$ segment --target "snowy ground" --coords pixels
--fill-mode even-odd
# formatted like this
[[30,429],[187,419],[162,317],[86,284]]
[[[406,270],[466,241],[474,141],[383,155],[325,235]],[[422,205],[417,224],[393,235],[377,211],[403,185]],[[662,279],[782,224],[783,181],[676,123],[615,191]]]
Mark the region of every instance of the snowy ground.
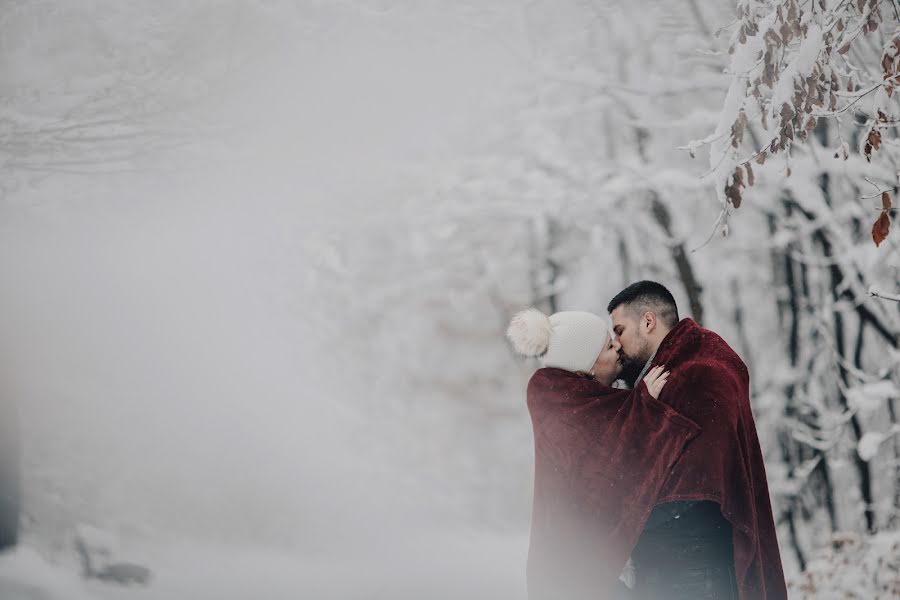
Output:
[[[488,599],[516,600],[525,598],[524,577],[527,538],[523,536],[467,532],[433,532],[426,536],[386,540],[380,552],[349,550],[336,557],[312,557],[264,548],[216,546],[185,542],[164,545],[123,548],[122,553],[152,568],[154,578],[148,587],[127,587],[81,579],[75,557],[52,560],[27,544],[10,553],[0,555],[0,600],[242,600],[260,598],[271,600],[325,600]],[[836,535],[834,544],[821,550],[810,564],[808,572],[791,578],[788,596],[797,600],[824,600],[849,598],[886,599],[900,597],[898,562],[900,538],[894,531],[866,539],[852,534]]]
[[233,548],[185,543],[159,548],[134,549],[131,555],[139,555],[153,571],[153,580],[148,587],[125,587],[81,579],[75,562],[57,565],[27,545],[0,557],[0,597],[4,600],[213,600],[244,600],[254,598],[294,600],[305,598],[328,600],[365,600],[418,598],[441,599],[524,598],[524,569],[527,540],[522,537],[476,534],[447,533],[385,544],[384,552],[376,555],[348,552],[340,558],[307,558],[289,553],[257,548]]
[[900,597],[900,531],[887,531],[868,537],[853,533],[839,533],[832,536],[831,542],[818,550],[807,566],[807,571],[789,581],[789,595],[794,600],[844,600],[850,598],[870,600],[892,600]]

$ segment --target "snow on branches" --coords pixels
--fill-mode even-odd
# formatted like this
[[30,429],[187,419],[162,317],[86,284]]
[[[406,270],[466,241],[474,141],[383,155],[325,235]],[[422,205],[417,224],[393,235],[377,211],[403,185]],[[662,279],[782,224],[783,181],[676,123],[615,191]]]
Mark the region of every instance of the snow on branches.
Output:
[[[858,150],[868,163],[889,140],[887,130],[900,124],[900,110],[893,92],[900,84],[900,13],[895,5],[884,0],[739,0],[729,49],[731,82],[715,133],[702,142],[711,143],[710,166],[724,211],[741,206],[744,189],[755,182],[751,162],[762,165],[770,155],[783,154],[787,162],[786,175],[790,176],[790,155],[793,147],[806,141],[821,118],[839,119],[845,113],[852,113],[864,127]],[[878,245],[889,232],[889,195],[873,230],[873,237]],[[867,64],[866,53],[877,36],[869,35],[878,32],[882,37],[875,48],[880,48],[880,68]],[[834,157],[848,160],[848,145],[841,139]],[[748,137],[757,145],[750,154],[741,154]],[[870,96],[872,110],[862,108],[859,101]],[[886,18],[894,24],[893,30],[887,35]],[[696,142],[687,147],[693,151]]]

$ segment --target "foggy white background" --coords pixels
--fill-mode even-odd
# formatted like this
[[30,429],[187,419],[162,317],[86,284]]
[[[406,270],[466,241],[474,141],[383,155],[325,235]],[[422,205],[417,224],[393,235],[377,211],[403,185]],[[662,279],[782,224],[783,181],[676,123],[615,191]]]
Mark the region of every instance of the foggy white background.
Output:
[[[490,103],[516,82],[516,62],[491,27],[473,26],[464,12],[424,4],[400,9],[336,3],[203,3],[187,8],[175,3],[36,3],[7,6],[3,16],[4,113],[12,121],[32,120],[36,129],[111,118],[112,122],[40,146],[22,131],[12,131],[8,161],[29,167],[6,177],[0,242],[3,390],[18,402],[25,442],[26,540],[57,562],[76,564],[69,544],[73,526],[86,522],[117,533],[159,573],[149,597],[243,597],[316,591],[318,597],[380,597],[384,594],[490,590],[486,584],[521,590],[527,521],[520,518],[514,542],[497,542],[505,555],[496,557],[472,536],[491,536],[455,482],[443,472],[444,452],[475,460],[461,439],[433,446],[401,381],[397,367],[420,358],[388,334],[371,343],[377,322],[359,324],[358,307],[391,283],[392,255],[374,236],[408,238],[411,218],[426,210],[440,165],[464,153],[473,135],[496,118]],[[340,291],[319,284],[329,268],[344,273],[336,241],[356,239],[361,252],[378,254],[378,271]],[[200,574],[189,592],[172,583],[195,569]],[[512,450],[518,460],[527,457],[526,416],[521,414],[523,447]],[[527,519],[527,488],[512,508]],[[171,560],[181,543],[202,547]]]
[[[835,129],[793,151],[790,178],[780,157],[760,168],[725,236],[713,235],[720,209],[707,146],[696,145],[696,159],[680,148],[717,130],[729,81],[728,34],[715,33],[734,19],[735,2],[640,2],[308,0],[174,2],[22,0],[0,7],[0,392],[17,405],[21,423],[25,501],[22,544],[0,560],[0,593],[25,598],[523,598],[531,494],[532,442],[523,389],[535,365],[513,358],[502,335],[509,316],[523,306],[604,311],[609,298],[631,281],[653,278],[671,287],[683,316],[695,316],[676,257],[685,255],[702,290],[702,323],[721,334],[749,364],[756,421],[766,461],[785,569],[795,579],[803,561],[836,595],[865,587],[897,539],[899,446],[894,435],[897,353],[867,324],[850,380],[839,381],[836,333],[856,342],[856,309],[864,305],[888,332],[900,330],[897,307],[871,298],[834,299],[829,267],[836,263],[855,287],[897,288],[900,248],[892,237],[876,249],[868,233],[872,207],[859,199],[862,175],[887,177],[859,157],[831,162]],[[81,580],[71,538],[86,524],[117,540],[116,557],[151,567],[155,578],[145,590]],[[879,536],[867,536],[856,458],[865,454]],[[801,440],[812,410],[825,452]],[[832,534],[848,536],[852,569],[830,543]],[[863,429],[850,433],[844,411],[849,397]],[[820,479],[809,458],[828,462],[829,481]],[[822,254],[819,230],[837,251]],[[862,130],[844,132],[853,147]]]

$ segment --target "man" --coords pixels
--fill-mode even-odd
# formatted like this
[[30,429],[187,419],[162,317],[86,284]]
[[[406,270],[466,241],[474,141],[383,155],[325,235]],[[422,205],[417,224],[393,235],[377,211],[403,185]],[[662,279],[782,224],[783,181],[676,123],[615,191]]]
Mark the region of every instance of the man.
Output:
[[717,334],[702,328],[690,319],[680,320],[673,296],[663,285],[650,281],[642,281],[629,286],[611,300],[608,307],[614,331],[621,346],[622,378],[634,386],[652,366],[662,365],[672,373],[659,400],[700,426],[700,434],[689,442],[669,472],[632,554],[635,571],[634,591],[638,598],[676,600],[682,599],[779,600],[787,597],[762,455],[749,402],[749,373],[740,358]]
[[634,387],[649,367],[652,358],[665,336],[679,321],[677,307],[671,294],[663,285],[650,281],[642,281],[631,285],[614,297],[608,305],[614,332],[621,346],[619,352],[623,366],[620,378],[627,383],[629,387]]

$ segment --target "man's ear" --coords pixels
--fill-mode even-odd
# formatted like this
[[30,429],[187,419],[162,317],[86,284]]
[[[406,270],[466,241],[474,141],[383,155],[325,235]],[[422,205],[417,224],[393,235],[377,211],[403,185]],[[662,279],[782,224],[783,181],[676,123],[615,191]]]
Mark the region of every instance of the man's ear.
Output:
[[641,316],[640,326],[645,330],[647,334],[652,334],[655,330],[657,326],[658,322],[655,313],[651,311],[647,311]]

